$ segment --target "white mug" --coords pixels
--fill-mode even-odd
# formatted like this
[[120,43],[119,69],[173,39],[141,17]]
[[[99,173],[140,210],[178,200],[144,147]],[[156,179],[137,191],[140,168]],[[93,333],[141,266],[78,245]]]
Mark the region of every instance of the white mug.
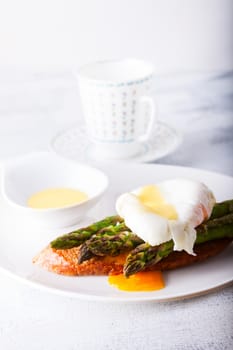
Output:
[[154,67],[149,63],[140,60],[132,59],[122,59],[124,60],[105,61],[89,64],[82,67],[79,72],[79,85],[86,125],[87,133],[90,139],[95,145],[95,149],[101,157],[115,159],[131,157],[139,152],[141,142],[145,142],[149,137],[155,121],[155,105],[151,93]]

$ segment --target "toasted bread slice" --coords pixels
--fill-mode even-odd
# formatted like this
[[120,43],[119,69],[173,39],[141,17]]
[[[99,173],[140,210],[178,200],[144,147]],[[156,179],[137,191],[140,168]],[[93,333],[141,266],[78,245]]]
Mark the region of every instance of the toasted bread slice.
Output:
[[[65,250],[59,250],[53,249],[49,246],[33,259],[33,262],[52,272],[65,275],[101,275],[120,274],[123,270],[123,266],[127,256],[127,254],[122,254],[115,257],[95,257],[78,265],[79,247]],[[196,256],[190,255],[183,251],[179,252],[175,251],[155,265],[150,268],[152,270],[167,270],[174,269],[192,264],[196,262],[200,262],[221,252],[231,243],[232,239],[219,239],[200,244],[195,246],[195,250]]]

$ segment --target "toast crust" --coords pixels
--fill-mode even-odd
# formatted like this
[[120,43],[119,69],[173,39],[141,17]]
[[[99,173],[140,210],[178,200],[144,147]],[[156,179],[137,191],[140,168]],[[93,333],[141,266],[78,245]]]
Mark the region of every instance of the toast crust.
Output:
[[[49,271],[60,274],[65,275],[73,276],[77,275],[81,276],[90,275],[110,275],[122,273],[124,264],[127,254],[122,254],[115,257],[95,257],[78,265],[79,247],[65,250],[60,250],[52,249],[49,245],[33,259],[33,263],[37,264]],[[220,253],[231,243],[232,239],[221,239],[217,240],[211,241],[194,246],[194,250],[197,255],[196,256],[190,255],[183,251],[181,252],[174,251],[169,256],[150,268],[150,270],[170,270],[189,265],[194,263],[203,261],[210,257],[214,256]]]

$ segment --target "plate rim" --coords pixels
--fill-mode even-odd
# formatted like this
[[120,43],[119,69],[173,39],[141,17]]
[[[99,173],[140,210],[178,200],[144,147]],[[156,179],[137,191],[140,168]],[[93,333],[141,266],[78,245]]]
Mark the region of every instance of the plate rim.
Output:
[[176,301],[180,301],[195,298],[215,292],[223,289],[227,287],[233,286],[233,279],[216,285],[202,291],[187,294],[183,294],[172,297],[159,298],[153,297],[139,297],[128,299],[123,296],[119,296],[115,297],[111,296],[91,295],[87,294],[74,292],[70,291],[61,290],[57,288],[48,286],[36,281],[33,281],[16,274],[9,270],[1,266],[0,267],[0,272],[11,278],[18,281],[23,284],[31,287],[34,289],[41,290],[64,297],[73,298],[73,299],[107,303],[130,303],[147,302],[164,303]]

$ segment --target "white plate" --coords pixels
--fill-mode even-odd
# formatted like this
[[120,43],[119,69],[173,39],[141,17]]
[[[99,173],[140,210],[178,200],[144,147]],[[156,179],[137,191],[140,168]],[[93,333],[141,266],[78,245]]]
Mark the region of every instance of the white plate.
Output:
[[[117,161],[124,161],[128,163],[130,161],[139,163],[155,161],[173,152],[182,142],[182,137],[180,133],[164,123],[159,122],[152,131],[150,137],[146,142],[142,143],[138,154],[124,160],[120,159]],[[95,146],[90,141],[86,134],[84,125],[79,126],[75,125],[74,126],[58,134],[51,143],[51,149],[58,154],[65,157],[80,161],[88,161],[98,160],[99,154],[95,152]]]
[[[166,287],[162,290],[151,292],[122,292],[107,284],[107,277],[66,277],[47,272],[31,263],[33,256],[41,250],[50,240],[62,232],[48,233],[48,238],[39,238],[36,227],[28,227],[26,222],[22,222],[1,198],[0,203],[1,218],[0,223],[0,268],[15,277],[31,285],[46,289],[52,292],[68,296],[93,300],[109,301],[113,302],[124,301],[130,302],[137,301],[165,301],[182,299],[203,294],[212,291],[229,284],[233,281],[233,249],[232,245],[218,256],[211,258],[205,262],[173,271],[164,273]],[[110,189],[100,205],[91,211],[92,221],[114,213],[114,203],[117,196],[122,192],[135,188],[144,184],[177,177],[183,177],[200,180],[206,183],[214,192],[218,201],[233,198],[233,178],[223,175],[190,168],[160,165],[144,164],[133,164],[129,165],[115,165],[107,166],[103,169],[110,177]]]

